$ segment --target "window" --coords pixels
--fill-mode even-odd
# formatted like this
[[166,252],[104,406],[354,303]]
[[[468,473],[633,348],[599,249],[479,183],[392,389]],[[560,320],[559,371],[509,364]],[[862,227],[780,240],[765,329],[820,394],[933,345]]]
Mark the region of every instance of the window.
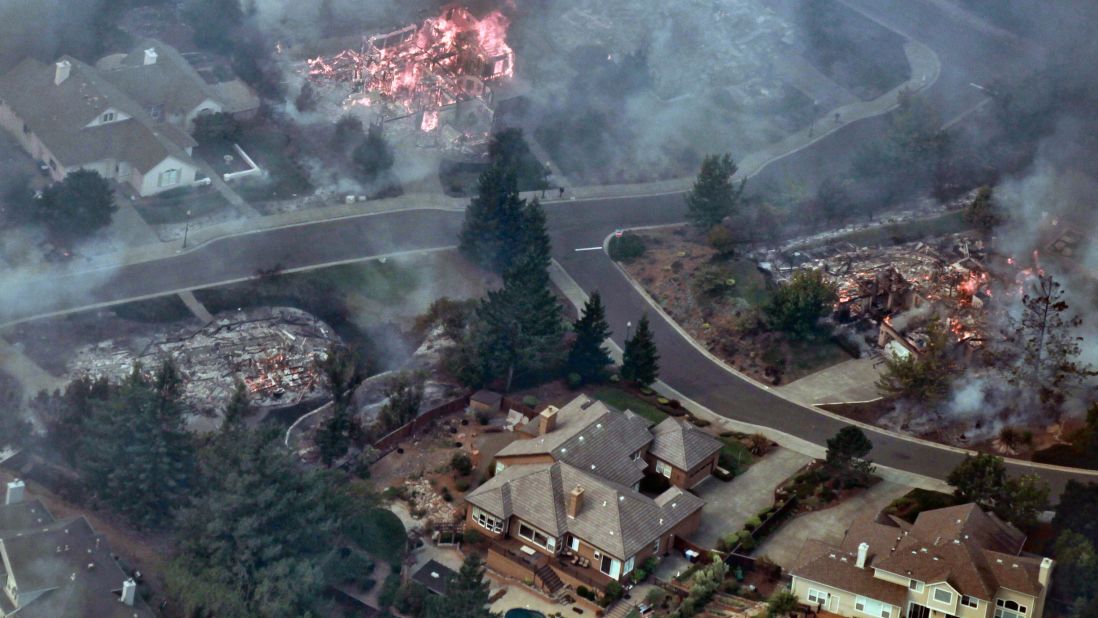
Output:
[[994,618],[1023,618],[1027,612],[1027,607],[1011,600],[996,599],[996,608],[994,614]]
[[819,605],[826,605],[830,594],[814,589],[809,588],[807,596],[807,600],[811,603]]
[[634,453],[631,457],[633,462],[639,461],[641,458],[641,452],[639,449],[638,451]]
[[635,557],[630,557],[624,564],[622,571],[622,575],[628,574],[633,571],[635,562]]
[[600,571],[605,574],[616,580],[620,574],[620,569],[621,565],[619,561],[608,556],[604,555],[601,559],[600,564]]
[[179,183],[180,170],[176,169],[170,169],[161,172],[158,178],[158,187],[172,186]]
[[892,606],[873,599],[866,598],[858,595],[855,600],[855,609],[867,615],[882,618],[892,618]]
[[933,598],[936,602],[949,605],[953,603],[953,593],[947,589],[941,588],[936,588],[933,592]]
[[961,605],[972,608],[979,608],[979,600],[966,595],[962,595],[961,600]]
[[671,478],[672,469],[670,465],[662,461],[657,461],[656,466],[656,472],[661,475],[667,478]]
[[106,123],[113,122],[117,115],[113,112],[105,112],[101,117],[101,122]]
[[501,461],[496,461],[495,466],[495,473],[503,472],[502,471],[506,468],[505,464]]
[[500,520],[478,509],[474,509],[473,516],[474,520],[482,527],[492,532],[497,533],[502,532],[503,526],[502,520]]
[[653,549],[653,555],[657,555],[660,553],[660,549],[661,541],[658,537],[655,541]]
[[573,536],[570,542],[570,547],[572,551],[579,551],[580,547],[580,542],[578,538]]
[[520,524],[519,531],[519,536],[533,543],[550,551],[555,551],[556,540],[555,539],[533,529],[525,524]]
[[916,592],[923,592],[924,588],[924,583],[918,580],[911,579],[909,582],[909,589],[910,589]]

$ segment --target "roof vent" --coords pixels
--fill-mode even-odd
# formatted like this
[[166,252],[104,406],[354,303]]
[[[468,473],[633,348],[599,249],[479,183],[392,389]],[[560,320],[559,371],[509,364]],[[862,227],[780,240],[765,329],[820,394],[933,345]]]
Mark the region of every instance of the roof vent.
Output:
[[435,579],[438,579],[440,576],[438,572],[432,571],[430,574],[431,577]]
[[602,428],[602,424],[600,423],[596,423],[596,428],[600,429]]
[[1019,565],[1017,563],[1013,563],[1012,566],[1012,568],[1019,568]]
[[581,442],[583,442],[585,438],[582,435],[577,439]]
[[996,561],[997,564],[1003,564],[1003,560],[997,558]]
[[928,549],[924,547],[919,550],[923,553],[927,553],[928,551]]
[[55,85],[60,85],[69,78],[72,66],[71,62],[67,60],[63,60],[56,63],[55,68],[55,77],[54,81]]
[[155,48],[149,48],[144,51],[144,65],[152,65],[157,63],[158,55]]

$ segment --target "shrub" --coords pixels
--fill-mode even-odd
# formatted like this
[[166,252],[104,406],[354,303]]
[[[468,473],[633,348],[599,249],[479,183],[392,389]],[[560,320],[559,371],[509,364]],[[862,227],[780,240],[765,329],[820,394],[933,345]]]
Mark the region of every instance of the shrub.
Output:
[[711,228],[707,235],[707,243],[720,254],[725,255],[733,253],[736,245],[736,239],[730,230],[722,224],[718,224]]
[[573,390],[580,388],[582,386],[583,382],[582,376],[578,373],[574,372],[570,372],[566,378],[568,387]]
[[490,415],[483,411],[479,411],[481,412],[477,412],[476,417],[477,422],[481,425],[484,426],[488,424],[490,420]]
[[608,247],[609,256],[614,260],[627,262],[642,256],[646,250],[646,246],[644,240],[640,237],[630,232],[626,232],[620,236],[611,237]]
[[657,404],[662,405],[660,406],[665,406],[669,405],[670,401],[669,399],[661,396],[657,398]]
[[455,472],[462,476],[467,476],[473,471],[473,464],[469,455],[463,452],[458,452],[453,455],[451,459],[450,466]]
[[651,605],[655,605],[661,603],[667,594],[659,587],[654,587],[647,592],[645,598],[645,602]]
[[647,572],[642,568],[636,568],[631,574],[632,581],[637,584],[643,581],[647,576]]
[[522,404],[530,408],[534,408],[538,405],[539,401],[537,397],[533,395],[527,395],[522,398]]
[[595,598],[595,593],[583,585],[579,585],[576,589],[577,595],[583,598],[594,601],[596,597]]
[[620,383],[621,380],[621,376],[617,374],[612,374],[609,379],[611,383]]
[[458,491],[465,492],[469,490],[471,484],[470,484],[469,480],[465,479],[460,479],[455,482],[455,486]]
[[710,421],[705,419],[693,418],[691,422],[698,427],[708,427],[711,423]]
[[620,598],[623,593],[623,588],[619,582],[611,581],[606,586],[601,603],[603,606],[607,606]]
[[486,537],[482,533],[475,529],[465,529],[463,536],[463,543],[473,546],[478,546],[486,541]]
[[646,387],[644,387],[640,389],[640,393],[645,396],[651,396],[655,394],[655,391],[650,388]]
[[755,549],[756,545],[756,542],[753,537],[748,536],[748,537],[741,540],[740,545],[740,549],[745,552],[749,552]]
[[681,402],[677,399],[670,399],[668,403],[669,407],[673,408],[674,409],[680,409],[682,406]]
[[642,567],[645,571],[650,573],[655,571],[656,567],[658,566],[659,560],[655,555],[647,557],[643,563],[642,562]]
[[449,502],[453,502],[453,497],[448,487],[443,487],[441,494],[444,501]]
[[761,521],[758,517],[752,516],[746,520],[744,525],[745,529],[749,530],[753,530],[761,525]]

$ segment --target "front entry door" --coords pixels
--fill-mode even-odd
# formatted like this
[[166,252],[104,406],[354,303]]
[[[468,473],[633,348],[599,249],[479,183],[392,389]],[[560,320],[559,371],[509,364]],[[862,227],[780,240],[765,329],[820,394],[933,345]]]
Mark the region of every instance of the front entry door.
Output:
[[926,607],[913,602],[909,604],[909,606],[907,618],[930,618],[930,609]]

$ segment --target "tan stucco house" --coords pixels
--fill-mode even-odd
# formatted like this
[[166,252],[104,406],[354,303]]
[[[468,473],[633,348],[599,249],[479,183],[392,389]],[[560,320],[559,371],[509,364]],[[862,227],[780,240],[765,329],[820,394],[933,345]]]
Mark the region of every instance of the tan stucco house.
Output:
[[[560,409],[549,407],[518,430],[526,437],[511,443],[495,456],[495,476],[467,496],[466,526],[494,539],[488,557],[488,567],[515,578],[530,579],[550,593],[565,585],[602,588],[611,581],[625,581],[650,557],[668,553],[677,537],[689,537],[699,526],[704,501],[686,490],[713,470],[722,443],[688,424],[669,418],[651,429],[647,420],[629,411],[622,412],[582,395]],[[637,491],[645,473],[663,474],[670,482],[666,491],[652,497]]]
[[216,94],[173,48],[149,39],[138,51],[104,58],[95,68],[67,55],[50,65],[28,57],[0,78],[0,126],[14,136],[30,156],[45,164],[52,179],[60,181],[73,169],[94,170],[104,177],[132,187],[134,193],[142,197],[204,181],[191,154],[196,143],[189,133],[197,116],[227,110]]
[[912,524],[894,516],[881,514],[858,519],[848,530],[839,546],[808,540],[792,572],[792,590],[802,602],[841,616],[888,618],[1041,618],[1054,564],[1050,558],[1022,553],[1024,534],[973,504],[922,512]]

